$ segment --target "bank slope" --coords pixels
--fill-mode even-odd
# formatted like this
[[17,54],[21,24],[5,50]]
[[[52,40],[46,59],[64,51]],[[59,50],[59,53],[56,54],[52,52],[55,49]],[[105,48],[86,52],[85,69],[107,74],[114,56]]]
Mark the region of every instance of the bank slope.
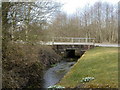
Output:
[[[76,87],[93,88],[107,88],[105,87],[117,88],[118,86],[118,48],[112,48],[108,47],[110,48],[102,47],[96,47],[96,48],[89,50],[85,53],[71,69],[58,84],[62,86],[73,88]],[[88,77],[94,77],[95,79],[88,82],[81,82],[82,78],[86,77],[90,76]]]

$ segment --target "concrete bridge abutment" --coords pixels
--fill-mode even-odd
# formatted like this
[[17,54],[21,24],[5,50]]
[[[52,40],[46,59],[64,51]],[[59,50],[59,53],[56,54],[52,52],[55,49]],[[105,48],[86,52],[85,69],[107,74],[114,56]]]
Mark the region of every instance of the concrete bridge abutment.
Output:
[[75,58],[73,57],[77,56],[81,57],[84,53],[86,51],[92,48],[94,48],[94,45],[53,45],[52,48],[59,54],[64,55],[62,56],[66,57]]

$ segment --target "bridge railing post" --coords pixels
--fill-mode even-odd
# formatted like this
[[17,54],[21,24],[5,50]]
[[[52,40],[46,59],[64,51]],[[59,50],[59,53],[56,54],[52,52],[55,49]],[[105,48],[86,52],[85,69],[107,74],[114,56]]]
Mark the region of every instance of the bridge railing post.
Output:
[[80,43],[80,39],[78,39],[78,43]]
[[93,39],[93,46],[95,43],[95,39]]
[[71,38],[72,42],[73,44],[74,42],[74,38]]
[[87,44],[88,40],[86,37],[86,42]]
[[52,39],[52,44],[53,46],[55,39],[54,41],[54,36]]

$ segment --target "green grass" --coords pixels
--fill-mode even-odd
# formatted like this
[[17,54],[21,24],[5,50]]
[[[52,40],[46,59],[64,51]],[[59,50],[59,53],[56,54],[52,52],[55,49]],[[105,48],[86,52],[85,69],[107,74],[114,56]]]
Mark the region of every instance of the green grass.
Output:
[[[114,88],[118,88],[118,48],[110,48],[102,47],[98,47],[87,51],[78,61],[71,69],[63,78],[63,79],[57,84],[65,87],[69,87],[72,88],[82,86],[80,87],[87,88],[105,88],[109,87]],[[85,82],[85,83],[80,82],[82,78],[87,77],[87,76],[92,77],[96,78],[95,79],[89,82]]]

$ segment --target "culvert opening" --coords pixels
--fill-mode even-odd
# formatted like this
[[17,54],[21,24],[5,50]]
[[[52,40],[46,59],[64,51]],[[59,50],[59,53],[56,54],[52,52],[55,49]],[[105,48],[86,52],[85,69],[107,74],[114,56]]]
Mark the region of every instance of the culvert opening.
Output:
[[79,58],[86,52],[84,51],[79,51],[79,53],[78,53],[73,49],[66,49],[66,52],[65,57],[68,58]]
[[73,58],[75,57],[75,50],[73,49],[66,49],[66,57]]

